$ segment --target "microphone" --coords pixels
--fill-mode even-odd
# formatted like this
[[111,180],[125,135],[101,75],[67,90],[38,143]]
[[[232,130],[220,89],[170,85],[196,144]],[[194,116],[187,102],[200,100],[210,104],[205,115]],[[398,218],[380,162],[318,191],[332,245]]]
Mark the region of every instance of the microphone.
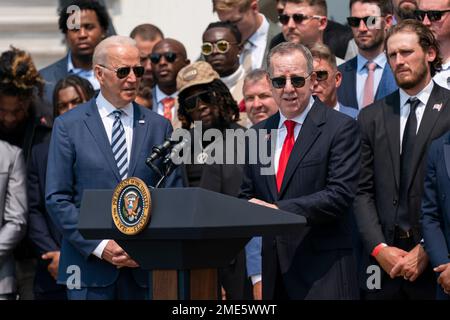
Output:
[[170,148],[176,142],[171,140],[168,137],[163,143],[163,144],[156,146],[152,147],[152,152],[150,156],[146,159],[146,164],[148,165],[154,161],[155,160],[160,158],[164,156],[164,155]]
[[185,138],[183,138],[182,141],[174,145],[170,153],[166,156],[165,161],[167,161],[170,159],[173,163],[173,159],[179,155],[180,151],[184,149],[189,143],[190,142],[189,139]]

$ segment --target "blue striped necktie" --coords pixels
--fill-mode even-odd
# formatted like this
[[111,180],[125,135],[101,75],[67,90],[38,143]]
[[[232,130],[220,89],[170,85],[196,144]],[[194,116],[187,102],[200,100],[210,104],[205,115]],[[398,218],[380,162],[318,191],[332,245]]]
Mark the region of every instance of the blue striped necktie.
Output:
[[114,157],[122,180],[126,178],[128,173],[127,153],[127,149],[125,131],[123,126],[121,120],[122,111],[117,110],[112,112],[115,117],[112,130],[112,134],[111,145]]

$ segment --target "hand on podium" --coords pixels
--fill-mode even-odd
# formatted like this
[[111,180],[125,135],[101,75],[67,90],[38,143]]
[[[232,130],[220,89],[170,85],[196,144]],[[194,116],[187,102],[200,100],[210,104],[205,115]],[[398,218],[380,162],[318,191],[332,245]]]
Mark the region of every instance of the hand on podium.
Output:
[[253,198],[248,201],[250,202],[259,205],[274,209],[279,209],[276,205],[272,204],[269,203],[259,199]]
[[113,240],[109,240],[103,251],[102,256],[103,259],[116,266],[119,268],[124,267],[136,268],[140,266]]

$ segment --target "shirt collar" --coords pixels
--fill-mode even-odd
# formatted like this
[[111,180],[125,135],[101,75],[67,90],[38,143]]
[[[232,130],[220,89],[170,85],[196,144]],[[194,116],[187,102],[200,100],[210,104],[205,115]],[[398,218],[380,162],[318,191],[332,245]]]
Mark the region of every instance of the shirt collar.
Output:
[[447,62],[442,64],[442,71],[450,70],[450,60]]
[[[102,119],[107,117],[111,115],[113,111],[119,110],[112,104],[103,96],[101,92],[97,95],[96,101],[97,107],[99,112]],[[120,109],[126,115],[124,116],[128,116],[132,117],[133,115],[133,105],[131,102],[124,107]]]
[[[304,122],[306,118],[314,103],[314,98],[311,96],[308,104],[304,111],[299,115],[296,117],[292,119],[290,119],[298,124],[303,125]],[[284,122],[288,119],[280,112],[279,111],[280,116],[280,120],[279,122],[278,129],[279,129],[283,128],[284,124]]]
[[156,100],[159,105],[164,98],[169,97],[176,99],[177,99],[178,93],[179,92],[176,92],[170,95],[167,95],[163,92],[162,92],[158,85],[155,86]]
[[267,36],[269,29],[269,24],[266,17],[262,14],[258,14],[262,17],[262,22],[259,28],[253,33],[251,37],[247,40],[246,45],[249,44],[252,46],[258,46],[258,44],[267,42],[266,41]]
[[239,65],[239,68],[232,74],[228,76],[220,78],[221,81],[225,83],[225,85],[229,88],[233,87],[244,74],[245,72],[244,67],[243,69],[242,65]]
[[[432,79],[427,86],[414,97],[417,97],[420,101],[420,102],[426,106],[427,103],[431,95],[431,93],[434,87],[434,82]],[[408,95],[404,90],[400,88],[399,90],[400,94],[400,104],[401,108],[403,108],[407,105],[408,99],[409,99],[413,96]]]
[[93,70],[88,70],[80,68],[76,68],[73,64],[73,61],[71,56],[71,52],[69,52],[68,57],[67,65],[67,69],[68,73],[72,73],[76,74],[82,72],[92,72],[93,74]]
[[[377,68],[378,67],[384,68],[386,63],[387,63],[387,59],[385,54],[386,53],[382,52],[372,61],[377,64]],[[364,69],[366,64],[368,61],[369,60],[359,54],[357,56],[357,68],[358,72],[360,72]]]

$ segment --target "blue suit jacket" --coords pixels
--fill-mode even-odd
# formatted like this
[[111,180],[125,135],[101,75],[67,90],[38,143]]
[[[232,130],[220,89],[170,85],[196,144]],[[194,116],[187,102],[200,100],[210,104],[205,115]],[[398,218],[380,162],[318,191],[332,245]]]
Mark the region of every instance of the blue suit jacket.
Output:
[[[425,242],[425,248],[429,257],[433,267],[443,264],[450,263],[450,131],[431,144],[428,154],[427,170],[425,180],[421,211],[421,224],[423,235]],[[437,297],[440,298],[450,299],[450,296],[445,294],[438,284]]]
[[[335,264],[343,252],[351,254],[352,244],[349,209],[355,195],[359,176],[360,146],[359,130],[356,121],[328,107],[316,100],[304,122],[288,161],[280,192],[277,192],[275,175],[261,175],[262,164],[245,164],[244,169],[244,177],[240,197],[249,199],[254,197],[270,203],[275,203],[280,209],[306,217],[309,227],[300,233],[279,236],[274,239],[270,237],[263,237],[263,256],[262,260],[263,270],[263,298],[272,300],[276,281],[276,263],[278,263],[283,277],[285,288],[290,299],[304,299],[313,287],[320,282],[321,290],[326,291],[331,287],[347,286],[357,290],[356,274],[349,275],[353,267],[343,263],[343,273],[335,277],[330,281],[321,278]],[[259,123],[249,130],[265,129],[270,130],[278,128],[279,112],[266,120]],[[269,151],[271,141],[274,137],[268,135],[267,142]],[[341,298],[347,298],[350,292],[341,292]]]
[[[35,293],[48,293],[62,290],[63,288],[57,285],[55,280],[51,276],[47,269],[49,262],[41,259],[41,255],[47,252],[54,251],[60,251],[62,236],[52,221],[46,210],[45,203],[45,183],[49,145],[49,140],[33,147],[28,165],[27,184],[29,213],[28,236],[35,248],[38,256],[38,263],[35,276],[34,289]],[[65,291],[63,291],[61,296],[65,295]]]
[[[358,108],[358,103],[357,99],[356,86],[357,62],[357,57],[356,57],[348,61],[338,67],[338,70],[342,73],[343,77],[341,85],[338,89],[338,101],[344,105],[349,106],[354,108]],[[386,63],[379,85],[375,94],[375,101],[383,98],[398,89],[396,82],[390,67],[388,63]]]
[[[79,266],[81,271],[81,287],[102,287],[112,284],[118,276],[118,268],[96,257],[92,253],[99,244],[100,240],[85,240],[77,229],[79,210],[84,190],[89,189],[113,189],[121,180],[108,138],[98,111],[95,98],[55,119],[49,153],[47,172],[46,203],[49,214],[63,235],[58,282],[65,283],[68,277],[67,270],[68,266],[75,265]],[[155,185],[157,177],[145,164],[145,159],[150,153],[153,146],[160,143],[171,134],[172,128],[169,122],[155,113],[134,103],[134,117],[132,151],[129,166],[129,176],[139,177],[149,185]],[[138,284],[146,287],[149,273],[138,268],[133,270],[133,274]],[[181,172],[177,169],[167,181],[165,186],[174,187],[182,187]]]
[[359,113],[359,110],[356,108],[343,105],[339,103],[339,111],[353,118],[354,119],[356,119]]

